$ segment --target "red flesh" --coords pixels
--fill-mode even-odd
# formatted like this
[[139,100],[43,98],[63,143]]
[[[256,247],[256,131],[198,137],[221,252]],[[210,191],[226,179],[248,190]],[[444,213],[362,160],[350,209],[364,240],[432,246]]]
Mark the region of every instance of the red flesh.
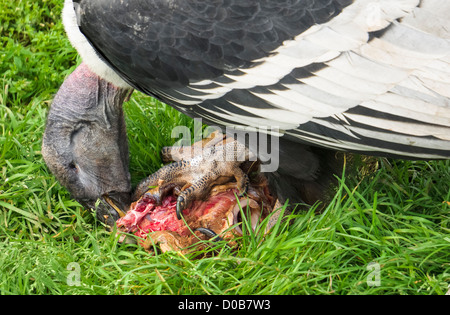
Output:
[[[166,196],[161,203],[161,205],[156,205],[155,200],[145,194],[139,201],[132,206],[125,216],[119,219],[116,223],[119,229],[129,233],[133,233],[137,236],[143,238],[150,232],[167,230],[175,232],[182,236],[188,236],[190,233],[189,228],[184,224],[183,220],[178,220],[176,216],[176,197],[172,195]],[[229,209],[233,205],[236,203],[235,192],[231,189],[211,197],[206,201],[194,201],[191,206],[183,211],[183,215],[187,223],[194,222],[198,222],[204,216],[210,214],[217,215],[219,217]]]

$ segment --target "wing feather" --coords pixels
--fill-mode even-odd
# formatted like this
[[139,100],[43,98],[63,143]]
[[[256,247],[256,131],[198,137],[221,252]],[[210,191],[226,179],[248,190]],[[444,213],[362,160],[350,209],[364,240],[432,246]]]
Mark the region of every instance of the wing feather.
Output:
[[255,0],[202,2],[193,0],[155,1],[142,2],[139,8],[129,4],[129,14],[114,15],[115,20],[104,27],[102,17],[122,6],[120,0],[77,0],[80,8],[77,16],[81,29],[104,62],[114,69],[132,86],[158,98],[192,116],[203,117],[210,123],[245,126],[276,126],[285,137],[333,149],[416,158],[450,158],[450,5],[449,0],[345,0],[259,1]]

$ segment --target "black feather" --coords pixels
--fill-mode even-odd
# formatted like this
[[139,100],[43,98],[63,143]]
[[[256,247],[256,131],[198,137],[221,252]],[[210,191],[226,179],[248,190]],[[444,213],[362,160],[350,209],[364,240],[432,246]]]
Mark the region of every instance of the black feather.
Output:
[[[215,79],[230,71],[254,66],[254,61],[268,56],[284,42],[300,34],[316,23],[325,23],[341,12],[352,1],[310,0],[271,1],[250,0],[242,1],[236,0],[214,1],[181,0],[127,1],[125,6],[121,0],[79,0],[78,18],[81,30],[106,62],[117,71],[135,88],[158,96],[158,90],[164,90],[168,96],[174,87],[186,86],[190,82],[198,80]],[[190,62],[179,62],[181,57]]]

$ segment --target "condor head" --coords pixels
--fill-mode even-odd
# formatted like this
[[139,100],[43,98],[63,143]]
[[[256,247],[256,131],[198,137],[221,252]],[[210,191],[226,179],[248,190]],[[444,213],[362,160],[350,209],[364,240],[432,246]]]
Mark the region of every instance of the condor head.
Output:
[[126,128],[121,104],[131,95],[132,89],[119,88],[99,77],[88,69],[87,65],[81,64],[65,81],[55,97],[48,114],[47,123],[43,139],[42,151],[44,159],[49,168],[62,185],[66,187],[73,197],[85,207],[95,209],[96,205],[97,217],[103,222],[112,226],[116,220],[126,212],[131,201],[131,184],[128,166],[129,161]]

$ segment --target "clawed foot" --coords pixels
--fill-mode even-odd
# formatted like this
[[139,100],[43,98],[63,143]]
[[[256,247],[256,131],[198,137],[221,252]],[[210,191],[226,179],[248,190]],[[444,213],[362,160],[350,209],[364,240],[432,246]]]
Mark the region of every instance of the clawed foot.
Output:
[[178,219],[181,219],[182,211],[188,207],[193,200],[205,200],[209,194],[212,187],[216,185],[222,185],[227,183],[234,179],[240,196],[243,196],[247,191],[249,183],[249,178],[239,166],[249,158],[249,153],[246,147],[233,139],[225,138],[222,134],[214,133],[210,137],[189,147],[167,147],[162,150],[163,160],[167,161],[171,160],[176,162],[165,166],[150,176],[139,184],[134,194],[134,199],[137,199],[153,186],[159,186],[159,196],[154,196],[156,200],[162,200],[163,196],[170,191],[174,191],[178,195],[176,209]]

